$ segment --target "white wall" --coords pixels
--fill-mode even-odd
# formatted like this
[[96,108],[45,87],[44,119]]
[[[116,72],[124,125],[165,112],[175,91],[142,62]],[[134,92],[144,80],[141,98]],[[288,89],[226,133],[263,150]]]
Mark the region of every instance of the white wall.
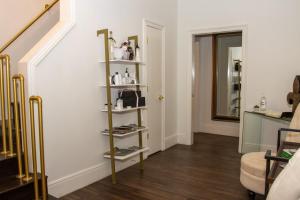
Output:
[[[0,17],[0,25],[1,29],[0,36],[0,48],[5,44],[11,39],[35,17],[44,9],[45,4],[52,2],[54,0],[21,0],[23,1],[15,0],[1,0]],[[2,53],[8,54],[11,56],[12,74],[16,73],[17,63],[58,21],[59,17],[59,3],[58,3],[29,29],[17,40]]]
[[[114,32],[114,36],[118,41],[123,40],[128,36],[138,34],[142,42],[142,26],[143,18],[165,25],[166,31],[166,138],[176,135],[176,69],[177,59],[176,61],[177,27],[176,19],[177,10],[176,1],[170,0],[161,1],[157,0],[130,0],[116,1],[94,0],[87,1],[75,0],[76,14],[76,25],[35,68],[28,68],[34,55],[34,49],[21,61],[20,71],[25,71],[27,78],[30,73],[34,76],[30,91],[43,97],[44,105],[45,152],[46,160],[46,171],[49,178],[49,192],[57,197],[77,189],[110,174],[110,161],[103,159],[103,153],[109,149],[107,137],[100,135],[100,130],[107,127],[107,115],[100,112],[100,109],[105,102],[105,90],[99,88],[97,83],[104,82],[104,66],[97,62],[104,57],[103,44],[103,37],[96,37],[96,30],[103,28],[108,28]],[[130,145],[136,143],[138,138],[134,137],[123,142],[117,141],[117,145]],[[128,162],[123,165],[116,164],[123,167],[135,163],[137,159]],[[121,119],[130,122],[133,117]],[[42,44],[38,44],[35,49],[41,48]]]
[[299,10],[300,6],[300,1],[296,0],[280,1],[282,0],[269,0],[263,1],[255,0],[251,1],[229,0],[225,1],[209,0],[178,0],[178,80],[178,113],[178,127],[179,138],[181,143],[189,143],[186,139],[189,134],[187,131],[189,126],[186,119],[189,118],[187,111],[188,102],[186,97],[189,91],[187,79],[188,78],[187,69],[191,52],[189,48],[190,36],[190,31],[199,29],[208,28],[242,25],[246,25],[247,29],[246,42],[246,71],[245,100],[246,109],[251,110],[254,105],[257,104],[263,92],[268,100],[268,108],[275,110],[284,111],[291,110],[286,101],[286,96],[288,92],[292,90],[292,85],[295,75],[300,73],[300,58],[299,54],[300,50],[300,20],[299,22],[300,14]]
[[211,120],[212,115],[211,111],[212,103],[212,36],[206,36],[204,37],[199,37],[195,38],[194,49],[195,83],[193,91],[192,118],[192,122],[193,124],[192,129],[193,133],[198,132],[216,134],[222,135],[233,136],[238,137],[239,133],[239,123],[226,122],[218,121]]

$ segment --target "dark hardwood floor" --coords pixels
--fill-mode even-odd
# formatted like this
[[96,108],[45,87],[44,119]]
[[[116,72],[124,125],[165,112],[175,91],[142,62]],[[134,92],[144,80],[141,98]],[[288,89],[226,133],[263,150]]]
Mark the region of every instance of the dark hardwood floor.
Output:
[[238,138],[219,136],[201,133],[195,134],[195,144],[191,146],[177,145],[169,149],[164,152],[158,153],[148,158],[145,162],[145,170],[143,174],[139,173],[138,165],[133,166],[116,174],[119,182],[115,185],[111,184],[111,179],[108,177],[102,180],[77,191],[62,198],[62,200],[79,200],[77,199],[96,200],[238,200],[247,200],[248,196],[247,191],[241,185],[239,180],[240,168],[240,156],[237,152],[238,144]]

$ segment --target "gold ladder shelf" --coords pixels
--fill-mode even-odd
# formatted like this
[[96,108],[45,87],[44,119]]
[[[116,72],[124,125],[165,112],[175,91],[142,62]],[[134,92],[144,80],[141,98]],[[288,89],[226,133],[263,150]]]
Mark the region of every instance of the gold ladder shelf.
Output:
[[[145,63],[140,62],[120,60],[110,60],[109,51],[109,40],[108,36],[109,30],[107,29],[97,30],[97,36],[104,35],[105,53],[105,61],[100,61],[100,63],[104,63],[106,66],[106,86],[105,84],[107,95],[107,110],[102,110],[108,113],[108,122],[109,132],[108,132],[110,143],[110,156],[105,156],[103,157],[111,159],[112,181],[115,185],[116,181],[115,160],[125,160],[134,156],[139,155],[140,161],[140,169],[142,173],[144,166],[144,158],[143,154],[150,149],[143,146],[142,138],[144,130],[138,130],[139,140],[139,146],[140,150],[136,151],[129,155],[120,157],[115,155],[114,136],[112,131],[113,129],[113,116],[114,111],[112,107],[112,103],[111,90],[112,88],[109,77],[110,75],[110,64],[120,64],[135,65],[136,75],[137,82],[140,83],[139,70],[140,65],[142,65]],[[141,110],[146,109],[146,107],[136,108],[130,111],[137,111],[138,127],[142,126],[141,114]],[[127,38],[132,42],[133,40],[136,46],[138,43],[138,36],[132,36]],[[134,85],[137,91],[143,86],[139,84]],[[133,87],[131,85],[127,87]],[[127,110],[124,109],[124,111],[129,111]]]

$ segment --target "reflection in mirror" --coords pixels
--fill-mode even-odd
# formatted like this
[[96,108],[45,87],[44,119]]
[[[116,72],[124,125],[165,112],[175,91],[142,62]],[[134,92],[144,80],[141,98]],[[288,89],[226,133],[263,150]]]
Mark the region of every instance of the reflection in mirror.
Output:
[[241,74],[242,52],[242,32],[236,33],[225,33],[213,35],[213,93],[212,114],[212,118],[216,120],[230,120],[239,121],[240,113],[241,87]]

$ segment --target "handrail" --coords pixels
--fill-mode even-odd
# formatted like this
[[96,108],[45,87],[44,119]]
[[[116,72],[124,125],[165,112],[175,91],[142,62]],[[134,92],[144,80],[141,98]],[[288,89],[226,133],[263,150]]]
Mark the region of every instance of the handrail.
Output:
[[45,10],[44,10],[33,19],[22,29],[0,49],[0,54],[5,50],[15,41],[27,30],[37,21],[47,12],[57,3],[61,0],[55,0],[50,4],[48,5],[47,3],[45,6]]

